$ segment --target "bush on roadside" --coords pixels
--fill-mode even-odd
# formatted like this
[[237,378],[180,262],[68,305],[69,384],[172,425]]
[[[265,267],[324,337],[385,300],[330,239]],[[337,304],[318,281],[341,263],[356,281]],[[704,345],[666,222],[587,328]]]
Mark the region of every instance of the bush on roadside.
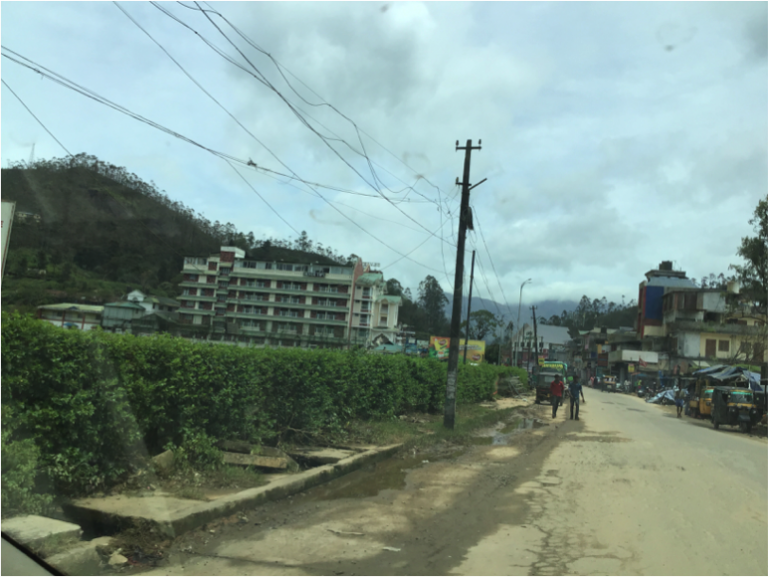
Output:
[[9,517],[20,515],[29,515],[43,513],[52,500],[52,496],[47,494],[40,494],[35,491],[36,479],[40,472],[39,463],[40,451],[31,438],[19,438],[16,433],[19,426],[18,419],[9,407],[2,406],[2,457],[1,496],[2,517]]
[[[65,331],[30,316],[2,313],[2,404],[17,409],[40,452],[40,464],[47,469],[60,494],[85,493],[120,482],[146,466],[146,459],[170,446],[179,451],[179,460],[195,467],[216,469],[221,456],[213,446],[213,439],[240,439],[255,443],[275,444],[292,435],[341,434],[352,420],[389,419],[410,412],[435,412],[443,409],[447,365],[436,360],[372,354],[361,351],[244,348],[193,342],[165,335],[139,337],[94,331]],[[498,378],[517,369],[487,365],[459,367],[457,403],[471,403],[492,400]]]

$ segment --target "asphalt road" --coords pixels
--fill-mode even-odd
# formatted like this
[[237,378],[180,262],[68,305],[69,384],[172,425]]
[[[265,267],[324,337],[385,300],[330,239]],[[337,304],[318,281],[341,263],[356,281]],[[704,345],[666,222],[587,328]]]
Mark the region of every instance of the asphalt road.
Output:
[[179,540],[169,566],[151,572],[156,575],[208,574],[279,575],[453,574],[458,575],[768,575],[768,501],[768,445],[765,438],[748,437],[735,429],[714,431],[709,423],[676,418],[674,408],[647,405],[639,398],[587,389],[580,422],[567,420],[563,408],[553,422],[549,406],[528,409],[549,425],[497,439],[502,444],[474,446],[462,455],[436,461],[428,455],[409,455],[407,460],[394,460],[308,492],[305,496],[270,504],[247,514],[250,524],[196,532]]

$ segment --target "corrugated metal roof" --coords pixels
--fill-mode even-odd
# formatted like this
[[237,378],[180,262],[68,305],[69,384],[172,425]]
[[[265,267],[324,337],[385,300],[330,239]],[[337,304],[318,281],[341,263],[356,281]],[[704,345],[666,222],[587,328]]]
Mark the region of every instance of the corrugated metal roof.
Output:
[[677,288],[697,288],[695,284],[690,279],[675,277],[652,277],[646,284],[646,286],[653,286]]
[[376,282],[383,281],[383,273],[364,273],[357,279],[356,283],[365,286],[370,286],[376,283]]
[[387,301],[390,303],[395,304],[399,304],[403,301],[401,296],[386,295],[381,295],[375,299],[377,303],[378,302],[383,301]]
[[103,306],[114,308],[129,308],[137,310],[145,310],[143,306],[131,301],[116,301],[118,302],[107,303]]
[[537,325],[537,335],[540,340],[543,336],[544,343],[563,344],[572,339],[571,338],[566,327],[562,327],[549,325]]
[[180,303],[172,298],[153,296],[149,296],[144,299],[144,302],[154,303],[164,305],[164,306],[179,307]]
[[104,307],[99,305],[87,305],[71,303],[61,303],[57,304],[43,305],[38,307],[38,309],[60,311],[66,311],[70,310],[78,312],[91,313],[102,313]]

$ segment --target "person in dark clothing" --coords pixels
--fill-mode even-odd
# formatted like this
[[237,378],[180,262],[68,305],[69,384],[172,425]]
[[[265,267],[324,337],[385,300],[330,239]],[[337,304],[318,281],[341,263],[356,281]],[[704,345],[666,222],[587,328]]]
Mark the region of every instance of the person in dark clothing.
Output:
[[552,419],[556,418],[557,409],[562,403],[562,398],[564,389],[564,385],[559,375],[558,374],[550,384],[550,390],[552,402]]
[[576,408],[575,420],[579,420],[579,395],[581,395],[581,400],[585,403],[582,386],[579,382],[578,376],[574,376],[573,382],[569,384],[570,400],[570,417],[572,421],[574,418],[574,404]]

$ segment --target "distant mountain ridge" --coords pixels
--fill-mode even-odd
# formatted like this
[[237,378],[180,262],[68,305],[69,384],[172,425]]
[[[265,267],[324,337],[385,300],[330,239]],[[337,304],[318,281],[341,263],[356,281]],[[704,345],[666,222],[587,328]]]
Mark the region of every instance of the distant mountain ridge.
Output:
[[[472,300],[472,311],[485,309],[496,315],[501,314],[506,324],[511,320],[516,326],[518,318],[518,308],[517,303],[510,303],[509,310],[505,304],[473,295]],[[558,300],[547,299],[532,304],[536,306],[537,320],[542,318],[547,319],[554,315],[558,316],[564,311],[571,312],[577,308],[579,302],[570,300]],[[520,324],[530,321],[532,315],[530,305],[523,304],[520,311]],[[453,304],[453,294],[445,293],[449,301],[445,308],[446,315],[450,320]],[[469,300],[467,295],[462,295],[462,318],[466,317]]]

